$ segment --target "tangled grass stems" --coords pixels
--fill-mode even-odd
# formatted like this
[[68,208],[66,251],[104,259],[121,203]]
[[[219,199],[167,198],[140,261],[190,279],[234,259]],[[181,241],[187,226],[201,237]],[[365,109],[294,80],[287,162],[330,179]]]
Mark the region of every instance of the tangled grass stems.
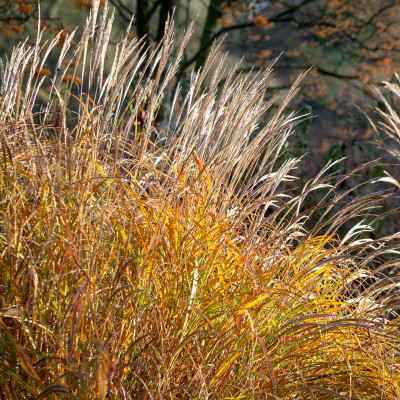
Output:
[[[58,38],[47,44],[48,53],[42,54],[40,32],[34,48],[20,45],[1,69],[1,137],[0,262],[1,307],[0,316],[1,385],[3,398],[128,399],[329,399],[399,399],[399,321],[385,322],[383,314],[392,304],[381,295],[388,288],[363,284],[377,279],[368,266],[379,261],[383,253],[398,247],[395,236],[370,242],[359,236],[370,228],[368,223],[359,223],[342,239],[336,231],[344,221],[368,212],[389,194],[377,193],[353,200],[327,220],[315,221],[315,229],[307,232],[304,223],[314,210],[301,210],[302,201],[314,190],[326,189],[330,202],[324,206],[328,216],[332,207],[346,201],[332,182],[347,178],[330,173],[331,163],[295,198],[280,191],[298,161],[291,158],[278,167],[276,161],[285,140],[299,119],[294,115],[284,116],[285,107],[296,93],[300,77],[266,125],[258,129],[257,124],[276,99],[264,100],[271,70],[236,78],[233,71],[219,88],[224,63],[216,64],[217,46],[213,50],[203,70],[193,73],[188,93],[181,98],[179,84],[169,110],[172,118],[164,132],[153,124],[166,90],[170,90],[177,67],[192,30],[192,24],[174,53],[172,20],[167,25],[164,38],[158,49],[144,51],[139,40],[128,41],[128,32],[118,44],[111,72],[104,78],[104,61],[111,28],[107,3],[99,16],[99,1],[95,1],[80,41],[71,47],[72,34],[66,39],[50,85],[50,91],[39,112],[33,112],[43,79],[36,79],[32,71],[41,67]],[[212,77],[206,91],[202,89],[208,73]],[[266,211],[274,204],[277,210],[267,215]],[[74,72],[65,80],[70,65]],[[26,77],[26,65],[33,65]]]

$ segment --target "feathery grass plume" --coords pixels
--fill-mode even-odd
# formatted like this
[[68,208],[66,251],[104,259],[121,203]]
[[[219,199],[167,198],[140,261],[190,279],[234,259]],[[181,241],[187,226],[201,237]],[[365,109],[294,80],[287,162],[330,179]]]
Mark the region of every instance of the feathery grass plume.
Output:
[[[387,168],[391,168],[393,172],[398,169],[400,158],[400,118],[398,112],[396,99],[400,96],[400,77],[396,73],[393,82],[383,82],[384,89],[387,89],[390,95],[390,101],[385,97],[384,91],[377,88],[371,88],[377,100],[376,114],[378,118],[378,123],[375,123],[370,117],[368,119],[379,139],[375,141],[376,146],[385,151],[395,161],[394,165],[388,164]],[[394,259],[380,268],[381,278],[374,286],[376,292],[386,298],[386,303],[390,305],[387,309],[387,319],[399,318],[400,309],[400,301],[398,289],[399,284],[400,272],[398,260]],[[374,180],[374,182],[383,182],[388,183],[399,189],[400,187],[400,182],[396,175],[393,176],[390,172],[384,169],[383,176]],[[394,201],[395,207],[397,204],[397,200],[395,197]],[[399,235],[398,231],[393,237]]]
[[[398,245],[390,238],[370,242],[362,235],[370,229],[369,222],[358,222],[345,238],[338,238],[337,229],[346,220],[367,213],[389,194],[378,193],[349,202],[333,184],[347,178],[330,173],[332,162],[294,198],[282,191],[282,182],[290,178],[298,160],[289,159],[278,167],[275,162],[298,117],[284,114],[285,107],[297,90],[298,80],[265,126],[259,127],[260,119],[276,100],[264,98],[272,67],[253,76],[229,74],[221,88],[218,84],[225,64],[216,62],[219,47],[215,46],[203,69],[192,74],[188,93],[181,98],[179,86],[171,104],[164,95],[175,83],[173,78],[193,29],[191,24],[175,51],[173,22],[168,20],[163,41],[156,49],[144,49],[140,40],[128,38],[129,29],[118,44],[110,73],[104,76],[104,63],[112,24],[107,3],[99,16],[99,2],[95,0],[80,40],[71,47],[72,34],[66,39],[52,78],[39,79],[25,69],[28,64],[41,69],[58,36],[48,43],[45,54],[40,48],[41,30],[34,48],[20,44],[1,67],[0,128],[1,135],[0,262],[0,382],[5,399],[63,398],[78,399],[247,399],[399,399],[399,321],[384,322],[382,318],[383,299],[363,283],[376,279],[368,266],[380,262],[381,255]],[[303,211],[304,198],[319,188],[326,190],[325,202]],[[170,113],[169,127],[163,131],[154,124],[161,103]],[[311,232],[303,226],[316,209],[327,209]],[[50,82],[49,94],[38,110],[37,96],[44,82]],[[68,66],[75,65],[67,79]]]
[[[376,112],[380,119],[377,126],[370,117],[368,120],[375,131],[380,136],[381,140],[376,142],[377,146],[381,148],[397,160],[400,160],[400,118],[394,105],[393,102],[389,102],[378,88],[374,88],[372,89],[378,100],[378,107],[376,107]],[[389,90],[391,96],[398,97],[400,96],[400,78],[398,74],[395,74],[396,81],[392,82],[383,82],[385,88]],[[379,179],[379,181],[389,182],[399,188],[400,188],[400,182],[394,177],[385,171],[385,177]]]

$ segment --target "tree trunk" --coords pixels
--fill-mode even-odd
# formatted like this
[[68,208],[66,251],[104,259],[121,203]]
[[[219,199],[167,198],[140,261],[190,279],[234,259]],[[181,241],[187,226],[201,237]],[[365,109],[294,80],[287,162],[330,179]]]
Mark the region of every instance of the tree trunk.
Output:
[[137,34],[139,38],[144,38],[145,36],[146,47],[148,47],[149,43],[148,35],[149,33],[149,21],[148,17],[149,7],[150,5],[148,0],[138,0],[137,3],[137,13],[136,17],[137,23]]
[[[210,38],[213,33],[214,29],[217,24],[217,20],[222,17],[222,7],[227,0],[210,0],[210,5],[208,6],[208,10],[202,33],[200,40],[200,49],[205,45]],[[201,53],[197,59],[195,67],[197,69],[204,65],[205,61],[208,57],[211,46],[207,46],[209,47]]]

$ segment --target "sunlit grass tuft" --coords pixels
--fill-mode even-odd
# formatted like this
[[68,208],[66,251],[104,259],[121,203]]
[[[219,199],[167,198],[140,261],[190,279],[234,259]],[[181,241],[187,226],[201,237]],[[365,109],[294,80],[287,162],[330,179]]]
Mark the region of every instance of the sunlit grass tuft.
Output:
[[[370,267],[380,262],[380,256],[397,245],[393,237],[370,242],[363,235],[370,227],[361,221],[342,239],[336,232],[343,222],[371,211],[388,194],[377,193],[350,201],[334,187],[346,178],[329,174],[331,163],[295,198],[282,191],[282,183],[290,177],[298,160],[289,159],[278,167],[276,160],[298,117],[283,114],[286,105],[295,94],[298,81],[264,127],[256,126],[275,99],[264,100],[270,68],[254,77],[229,75],[221,89],[218,84],[223,63],[216,65],[208,87],[203,82],[217,55],[215,48],[203,71],[193,74],[188,93],[180,96],[178,87],[173,105],[162,97],[174,85],[174,75],[192,28],[181,41],[182,47],[172,51],[173,24],[169,22],[161,48],[144,55],[139,42],[121,39],[110,75],[103,77],[104,59],[111,26],[107,21],[107,5],[96,28],[98,1],[92,10],[81,40],[69,51],[67,38],[46,102],[35,112],[36,98],[41,82],[23,74],[27,63],[40,66],[43,59],[38,48],[18,47],[5,65],[1,77],[1,130],[0,268],[1,306],[0,317],[1,387],[6,399],[60,398],[83,399],[399,399],[399,322],[384,320],[387,303]],[[326,190],[325,202],[308,211],[302,208],[304,197],[319,189]],[[154,122],[163,100],[171,115],[168,127],[157,128]],[[75,63],[74,77],[65,83],[62,58]],[[319,208],[327,209],[310,232],[304,225]],[[74,87],[77,76],[84,85]]]

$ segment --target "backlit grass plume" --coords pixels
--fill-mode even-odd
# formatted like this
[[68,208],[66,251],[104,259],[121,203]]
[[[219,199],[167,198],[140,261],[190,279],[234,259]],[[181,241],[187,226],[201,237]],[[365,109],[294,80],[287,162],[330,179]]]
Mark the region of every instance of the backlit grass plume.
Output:
[[[42,45],[40,32],[34,47],[21,44],[1,67],[0,118],[1,145],[0,234],[0,384],[4,399],[400,399],[399,321],[384,319],[392,304],[382,294],[386,289],[376,285],[372,267],[382,267],[385,253],[398,246],[392,237],[372,242],[366,235],[375,205],[389,195],[382,193],[351,199],[334,187],[345,179],[332,171],[332,162],[295,197],[285,190],[285,181],[291,179],[297,160],[276,161],[298,117],[284,114],[286,105],[296,93],[298,81],[272,113],[275,98],[265,100],[271,68],[257,74],[240,76],[224,72],[224,60],[218,63],[216,46],[202,70],[192,73],[187,93],[173,79],[192,30],[192,25],[175,46],[173,23],[167,23],[164,39],[157,49],[144,49],[139,40],[129,38],[128,31],[117,46],[110,73],[104,74],[105,57],[112,24],[106,4],[101,14],[95,1],[80,40],[72,46],[73,34],[66,38],[52,76],[40,78],[39,71],[59,38]],[[314,190],[323,190],[323,201],[304,211],[304,199]],[[355,227],[344,237],[338,237],[338,228],[353,217]],[[155,122],[160,106],[170,118],[162,130]],[[271,115],[265,125],[260,122],[268,109]],[[320,216],[309,230],[310,223],[316,210]],[[37,93],[49,93],[39,105]]]

